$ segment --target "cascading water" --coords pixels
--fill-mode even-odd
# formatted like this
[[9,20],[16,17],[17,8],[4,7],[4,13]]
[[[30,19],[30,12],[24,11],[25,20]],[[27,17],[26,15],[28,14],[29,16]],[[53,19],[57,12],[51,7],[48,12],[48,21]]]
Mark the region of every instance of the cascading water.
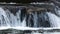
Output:
[[[18,10],[14,10],[17,9],[16,6],[15,9],[12,9],[13,7],[12,8],[11,7],[10,8],[8,8],[9,6],[7,8],[6,7],[0,7],[0,27],[5,27],[5,28],[0,28],[0,31],[1,29],[5,29],[5,28],[10,27],[14,29],[18,29],[18,30],[38,30],[39,28],[41,28],[41,27],[60,27],[60,17],[59,16],[60,16],[60,10],[56,11],[56,10],[52,10],[52,11],[50,11],[48,10],[50,6],[48,8],[47,10],[45,10],[47,6],[46,6],[44,10],[39,9],[39,11],[36,10],[36,11],[33,10],[33,11],[31,11],[31,13],[28,13],[28,11],[25,11],[26,10],[26,8],[23,8],[22,10],[21,9],[18,9]],[[41,33],[39,33],[39,31],[32,31],[31,34],[41,34]],[[15,34],[16,32],[13,33],[12,31],[13,34]],[[44,7],[43,5],[42,7]],[[54,13],[56,11],[56,13]],[[32,27],[34,27],[33,29]],[[17,12],[15,13],[15,12]],[[40,6],[41,7],[41,6]],[[19,7],[18,7],[19,8]],[[52,9],[52,8],[51,8]],[[12,10],[11,10],[12,9]],[[43,28],[42,29],[43,29]],[[28,32],[28,31],[27,31]]]
[[0,26],[11,26],[9,25],[10,23],[5,11],[0,7],[0,11],[1,9],[0,14]]
[[47,13],[49,17],[49,22],[50,20],[51,27],[60,27],[59,25],[60,23],[60,17],[58,17],[58,16],[54,14],[49,12],[50,13]]
[[6,26],[7,28],[7,26],[11,27],[22,26],[27,26],[24,24],[26,24],[25,22],[25,18],[21,23],[20,17],[21,13],[20,9],[16,14],[15,16],[13,13],[11,13],[8,9],[4,10],[1,6],[0,9],[0,26],[3,27],[1,26]]
[[[48,14],[47,16],[46,12],[32,12],[32,15],[31,13],[27,19],[28,20],[27,24],[28,22],[28,26],[32,27],[50,27],[50,24],[48,18]],[[30,26],[30,25],[31,25],[32,26]]]
[[[26,26],[30,27],[60,27],[60,26],[59,26],[60,22],[59,18],[60,19],[58,16],[51,12],[45,10],[39,11],[32,11],[31,14],[22,13],[21,9],[17,10],[17,11],[14,16],[13,12],[12,14],[11,11],[9,9],[5,9],[5,11],[3,7],[0,7],[0,27],[6,26],[7,27],[18,27],[16,26],[23,27],[28,27]],[[22,14],[23,14],[23,15],[22,16]]]

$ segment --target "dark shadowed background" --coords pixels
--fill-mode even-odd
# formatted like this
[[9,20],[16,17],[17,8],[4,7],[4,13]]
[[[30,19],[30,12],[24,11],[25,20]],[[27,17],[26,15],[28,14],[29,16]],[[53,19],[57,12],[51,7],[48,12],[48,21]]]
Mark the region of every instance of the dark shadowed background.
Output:
[[41,2],[50,1],[48,0],[0,0],[0,2],[9,2],[7,3],[12,2],[21,3],[25,3],[36,2]]

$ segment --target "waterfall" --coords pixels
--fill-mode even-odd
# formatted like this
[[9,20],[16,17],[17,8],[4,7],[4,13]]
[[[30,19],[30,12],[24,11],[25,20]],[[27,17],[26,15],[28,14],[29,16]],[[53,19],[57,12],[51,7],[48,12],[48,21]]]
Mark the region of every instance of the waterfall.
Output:
[[48,13],[47,11],[48,17],[49,15],[49,20],[52,28],[53,27],[60,27],[59,25],[60,23],[60,17],[59,17],[56,15],[50,12]]
[[[12,9],[13,7],[10,7],[9,9],[5,7],[0,7],[0,30],[2,29],[3,30],[3,29],[8,29],[8,28],[16,29],[16,30],[31,30],[31,31],[27,31],[27,32],[31,32],[26,34],[46,34],[46,33],[44,33],[41,31],[41,33],[39,33],[39,31],[38,30],[40,30],[40,27],[41,29],[46,30],[48,29],[48,30],[51,30],[51,29],[47,28],[46,27],[52,27],[53,28],[53,27],[60,27],[60,10],[57,11],[57,10],[54,10],[54,11],[52,10],[52,11],[50,11],[47,9],[47,11],[46,10],[40,10],[38,9],[39,11],[35,11],[35,10],[31,11],[31,13],[28,13],[27,11],[25,11],[26,10],[26,8],[21,9],[21,7],[18,7],[18,10],[14,10],[17,9],[16,6],[15,9]],[[17,31],[14,30],[14,31],[12,31],[12,34],[15,34]],[[56,13],[54,13],[54,11],[56,11]],[[12,11],[10,9],[12,9]],[[12,11],[14,11],[13,13]],[[15,13],[15,11],[17,12]],[[42,26],[43,28],[41,28]],[[46,29],[44,29],[45,27]],[[9,6],[8,6],[9,7]],[[53,11],[53,12],[52,11]],[[20,32],[20,31],[19,31]],[[31,31],[32,31],[32,32]],[[24,32],[23,32],[24,33]],[[9,34],[10,34],[10,33]]]
[[[58,15],[60,14],[58,13],[57,15],[54,13],[44,10],[38,11],[33,11],[35,10],[31,11],[31,13],[28,13],[26,10],[25,12],[26,8],[23,8],[23,10],[20,8],[21,9],[17,8],[13,9],[11,8],[13,7],[5,9],[7,8],[5,7],[0,7],[0,27],[39,27],[37,28],[42,27],[60,27],[59,25],[60,23],[60,17]],[[16,13],[11,12],[14,11],[16,11]],[[12,9],[12,10],[13,11],[9,10]],[[17,9],[19,10],[14,10]],[[59,12],[59,9],[58,11]],[[57,13],[57,12],[56,11],[56,13]]]
[[4,10],[1,6],[0,8],[0,26],[3,27],[4,26],[9,27],[13,27],[22,26],[26,26],[25,23],[26,25],[25,20],[25,19],[21,22],[20,16],[21,14],[21,10],[18,10],[15,16],[13,13],[11,13],[8,9]]
[[9,25],[10,23],[9,18],[7,16],[5,11],[0,7],[0,26],[11,26]]
[[25,26],[32,27],[50,27],[51,24],[51,27],[60,27],[59,25],[60,23],[60,18],[56,15],[50,12],[42,12],[44,11],[40,12],[42,11],[37,12],[36,10],[36,12],[32,11],[32,13],[25,16],[25,17],[23,15],[22,17],[24,17],[24,19],[21,21],[21,14],[22,15],[21,12],[23,12],[19,9],[16,13],[16,15],[15,15],[12,13],[11,12],[9,9],[5,9],[5,11],[1,6],[0,9],[0,26],[3,27],[1,26],[14,27],[18,27],[16,26],[23,27],[27,27]]

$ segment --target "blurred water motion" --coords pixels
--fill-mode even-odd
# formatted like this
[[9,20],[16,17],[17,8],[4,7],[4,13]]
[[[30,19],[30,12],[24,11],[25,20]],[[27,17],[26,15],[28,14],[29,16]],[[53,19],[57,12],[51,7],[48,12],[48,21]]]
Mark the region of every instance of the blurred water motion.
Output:
[[[57,7],[54,4],[47,3],[45,4],[45,3],[40,3],[40,4],[29,4],[28,6],[24,6],[23,8],[22,6],[8,6],[6,5],[4,6],[4,5],[3,6],[2,5],[0,6],[0,27],[5,27],[5,28],[2,28],[3,29],[7,28],[8,26],[9,28],[13,28],[13,29],[7,29],[7,30],[0,30],[0,32],[1,34],[56,34],[57,33],[57,34],[59,34],[60,32],[56,32],[56,33],[55,32],[53,33],[53,32],[50,33],[50,32],[45,32],[45,31],[37,31],[37,30],[35,31],[33,30],[33,28],[49,28],[49,27],[52,27],[53,28],[53,27],[60,27],[60,10],[57,9]],[[27,30],[26,31],[23,31],[22,27],[24,27],[25,30],[25,27],[32,27],[28,29],[31,29],[31,31],[30,30],[27,31]],[[20,30],[14,30],[14,28],[13,27],[19,28],[18,29],[21,28],[21,31]],[[1,29],[1,28],[0,29]]]

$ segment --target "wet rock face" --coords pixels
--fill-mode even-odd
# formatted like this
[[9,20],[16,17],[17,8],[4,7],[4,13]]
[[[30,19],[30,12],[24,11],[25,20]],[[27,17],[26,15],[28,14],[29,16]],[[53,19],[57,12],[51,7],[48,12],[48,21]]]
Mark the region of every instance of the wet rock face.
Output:
[[3,9],[6,10],[8,9],[9,11],[15,15],[16,15],[16,12],[20,9],[15,6],[4,6]]
[[42,5],[38,8],[38,7],[28,9],[27,11],[26,22],[28,23],[26,23],[28,27],[50,27],[51,25],[49,21],[49,18],[47,14],[46,13],[46,12],[50,12],[55,14],[55,9],[51,6],[44,5],[46,6]]
[[27,23],[27,26],[32,27],[50,27],[49,19],[48,15],[47,15],[45,10],[41,10],[37,11],[38,10],[35,11],[33,10],[28,13],[30,14],[27,14],[27,20],[26,18]]
[[21,20],[22,22],[25,16],[26,18],[26,8],[22,8],[21,11]]
[[9,11],[10,9],[11,13],[13,13],[15,16],[16,12],[20,9],[16,8],[10,8]]

